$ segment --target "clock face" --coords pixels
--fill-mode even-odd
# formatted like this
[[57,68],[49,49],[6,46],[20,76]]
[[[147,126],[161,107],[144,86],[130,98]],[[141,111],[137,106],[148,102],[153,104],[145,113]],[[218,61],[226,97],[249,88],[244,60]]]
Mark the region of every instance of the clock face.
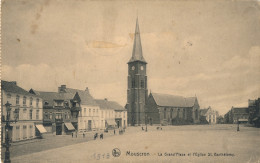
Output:
[[139,68],[142,70],[145,68],[142,66]]
[[132,66],[132,70],[135,70],[135,66]]

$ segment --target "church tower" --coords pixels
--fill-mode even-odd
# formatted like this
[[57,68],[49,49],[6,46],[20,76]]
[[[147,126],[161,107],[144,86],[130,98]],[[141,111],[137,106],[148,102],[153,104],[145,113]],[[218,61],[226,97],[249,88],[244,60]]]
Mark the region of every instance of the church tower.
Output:
[[132,56],[127,64],[128,64],[128,79],[127,100],[127,104],[126,106],[128,114],[128,124],[132,126],[138,125],[145,124],[145,107],[146,101],[148,94],[147,86],[146,65],[147,63],[144,58],[142,53],[142,49],[140,33],[139,28],[138,19],[137,17],[136,24],[135,35],[133,48],[132,55]]

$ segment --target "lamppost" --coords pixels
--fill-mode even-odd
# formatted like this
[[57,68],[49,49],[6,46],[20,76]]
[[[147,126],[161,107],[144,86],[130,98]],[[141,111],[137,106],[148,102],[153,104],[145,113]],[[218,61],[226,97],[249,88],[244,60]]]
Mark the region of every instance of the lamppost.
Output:
[[147,114],[145,114],[145,118],[146,130],[145,130],[147,133]]
[[10,135],[9,133],[12,128],[13,127],[9,124],[12,122],[16,122],[17,120],[15,117],[15,121],[12,121],[10,120],[11,104],[7,101],[6,105],[5,103],[6,109],[6,119],[2,121],[5,122],[6,122],[5,129],[5,145],[4,145],[6,149],[5,154],[5,158],[4,163],[11,163],[10,157],[10,153],[9,148],[11,145],[10,143],[11,139],[9,136]]
[[241,131],[239,129],[239,118],[237,118],[237,131]]

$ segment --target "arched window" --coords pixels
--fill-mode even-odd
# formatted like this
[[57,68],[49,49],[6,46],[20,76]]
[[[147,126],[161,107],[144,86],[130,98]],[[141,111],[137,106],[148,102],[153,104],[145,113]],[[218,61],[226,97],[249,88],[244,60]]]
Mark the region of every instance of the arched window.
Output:
[[141,80],[141,88],[144,88],[144,82],[145,81]]
[[133,78],[132,83],[132,88],[135,88],[135,80]]

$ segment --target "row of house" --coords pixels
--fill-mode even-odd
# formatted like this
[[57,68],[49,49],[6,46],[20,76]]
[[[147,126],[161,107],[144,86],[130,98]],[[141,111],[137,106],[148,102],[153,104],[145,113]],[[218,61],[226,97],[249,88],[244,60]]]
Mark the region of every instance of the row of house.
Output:
[[224,116],[224,122],[227,123],[247,123],[252,124],[257,127],[260,127],[260,111],[259,113],[260,107],[260,98],[253,100],[248,99],[248,107],[232,107]]
[[51,133],[57,135],[69,134],[73,131],[84,130],[84,131],[103,130],[111,128],[123,128],[127,127],[127,110],[116,102],[105,99],[94,99],[87,88],[83,90],[68,88],[64,84],[59,87],[57,92],[47,92],[31,89],[27,91],[18,86],[16,82],[10,82],[1,80],[1,95],[2,135],[2,142],[4,141],[5,131],[5,122],[7,113],[5,105],[7,102],[11,104],[10,120],[15,121],[11,123],[12,128],[11,135],[12,141],[18,141],[32,139],[41,135],[41,133]]

